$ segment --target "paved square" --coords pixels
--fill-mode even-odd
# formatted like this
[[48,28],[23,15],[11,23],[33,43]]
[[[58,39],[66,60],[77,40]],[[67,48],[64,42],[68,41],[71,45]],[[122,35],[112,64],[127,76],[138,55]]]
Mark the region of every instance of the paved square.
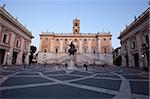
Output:
[[63,81],[68,80],[74,79],[81,78],[81,77],[69,75],[57,75],[55,76],[47,76],[49,77]]
[[53,71],[47,72],[43,72],[44,75],[48,75],[61,74],[65,74],[67,73],[63,70],[59,70],[61,71]]
[[22,72],[24,73],[20,73],[15,76],[23,76],[32,75],[30,76],[35,75],[39,75],[38,72]]
[[39,77],[12,77],[8,79],[3,83],[2,82],[2,86],[9,86],[18,85],[31,84],[43,83],[52,82],[52,81]]
[[96,77],[102,77],[115,78],[120,78],[118,76],[114,75],[111,74],[111,75],[106,74],[108,75],[104,74],[100,75],[101,74],[94,76]]
[[122,75],[127,79],[149,79],[147,77],[143,77],[138,75]]
[[16,99],[29,98],[27,99],[31,98],[42,99],[40,98],[44,99],[42,98],[46,99],[45,98],[51,99],[55,98],[53,99],[67,99],[65,98],[70,99],[78,98],[83,99],[91,99],[108,98],[112,98],[114,95],[103,93],[96,92],[88,90],[72,87],[64,85],[58,84],[60,85],[54,85],[38,87],[27,88],[17,89],[2,91],[2,98],[14,98]]
[[[27,99],[32,98],[39,99],[37,98],[44,99],[42,98],[55,99],[75,99],[73,98],[80,99],[106,99],[104,98],[111,99],[137,99],[135,98],[144,99],[148,99],[149,97],[149,77],[148,73],[145,73],[139,70],[135,70],[132,68],[108,67],[96,69],[90,67],[87,72],[81,68],[77,69],[65,69],[61,68],[57,69],[56,68],[44,67],[41,65],[31,65],[29,68],[25,69],[18,66],[15,71],[15,67],[8,68],[2,69],[4,68],[1,68],[0,75],[0,91],[1,99],[22,99],[26,98]],[[12,70],[10,69],[13,68]]]
[[118,91],[120,87],[121,81],[122,80],[109,80],[103,79],[89,78],[90,79],[80,80],[75,82],[71,82],[74,83],[84,85],[92,86],[95,87],[104,88],[113,90],[117,90]]
[[89,76],[93,74],[91,73],[83,72],[79,71],[73,71],[71,74],[79,75],[84,76]]
[[149,88],[149,81],[130,81],[131,89],[132,92],[137,94],[150,95]]

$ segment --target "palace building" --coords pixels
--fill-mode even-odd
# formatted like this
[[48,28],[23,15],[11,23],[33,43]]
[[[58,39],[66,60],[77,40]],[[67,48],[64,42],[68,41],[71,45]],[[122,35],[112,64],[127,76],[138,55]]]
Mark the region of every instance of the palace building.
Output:
[[62,33],[46,32],[42,32],[40,35],[40,40],[38,58],[38,63],[42,63],[41,64],[44,62],[51,63],[62,63],[66,61],[67,61],[69,45],[72,41],[77,50],[76,57],[76,63],[78,64],[82,63],[93,64],[106,64],[111,65],[113,60],[112,53],[112,43],[111,38],[112,40],[112,34],[111,36],[110,32],[106,33],[102,32],[103,33],[81,33],[80,30],[80,20],[76,18],[76,19],[73,20],[73,26],[72,30],[74,30],[70,33]]
[[122,65],[126,67],[134,67],[148,69],[150,68],[150,57],[149,59],[150,51],[150,19],[150,6],[148,9],[143,12],[140,16],[136,17],[135,16],[135,20],[121,32],[119,38],[121,42],[121,47],[122,61]]
[[30,46],[32,37],[33,39],[32,33],[25,28],[19,21],[7,12],[4,8],[0,6],[0,65],[7,65],[18,64],[22,64],[23,59],[27,64],[29,60]]

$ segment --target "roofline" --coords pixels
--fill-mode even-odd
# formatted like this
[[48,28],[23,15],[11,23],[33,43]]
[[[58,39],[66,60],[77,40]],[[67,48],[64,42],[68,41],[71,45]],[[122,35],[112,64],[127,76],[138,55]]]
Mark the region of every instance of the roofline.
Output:
[[130,22],[132,23],[128,26],[121,32],[119,37],[117,38],[120,39],[127,33],[125,32],[127,32],[135,25],[136,25],[138,21],[142,19],[144,17],[145,17],[146,14],[150,15],[148,14],[150,11],[150,7],[148,7],[143,13],[138,16],[138,18],[137,18],[132,22]]
[[8,12],[2,7],[0,5],[0,13],[1,15],[9,20],[10,20],[11,24],[12,23],[26,34],[32,38],[35,38],[31,35],[33,34],[24,26],[16,19]]

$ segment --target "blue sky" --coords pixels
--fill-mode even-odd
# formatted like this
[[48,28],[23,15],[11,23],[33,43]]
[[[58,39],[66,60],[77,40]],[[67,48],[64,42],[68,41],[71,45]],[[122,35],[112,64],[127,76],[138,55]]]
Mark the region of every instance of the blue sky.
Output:
[[124,29],[126,24],[128,25],[134,20],[134,16],[138,16],[144,11],[148,8],[148,0],[0,0],[0,5],[6,4],[5,9],[13,16],[18,18],[18,20],[30,30],[35,38],[32,41],[32,45],[39,46],[39,35],[42,31],[46,31],[59,33],[66,32],[64,33],[71,32],[72,32],[72,20],[77,16],[80,20],[81,25],[80,26],[80,32],[85,33],[93,33],[105,31],[106,32],[111,32],[112,36],[112,44],[113,48],[119,47],[120,46],[120,42],[117,38],[122,30]]

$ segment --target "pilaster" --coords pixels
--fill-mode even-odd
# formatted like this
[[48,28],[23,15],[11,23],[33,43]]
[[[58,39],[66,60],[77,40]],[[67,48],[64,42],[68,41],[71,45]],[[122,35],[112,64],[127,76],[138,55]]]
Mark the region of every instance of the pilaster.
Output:
[[100,37],[98,37],[98,53],[101,53],[101,44]]
[[60,52],[63,53],[63,40],[60,40]]
[[83,44],[82,40],[79,40],[79,53],[82,53],[82,49],[83,47],[82,44],[83,46],[82,42]]
[[90,54],[91,52],[91,41],[92,40],[88,41],[88,48]]

